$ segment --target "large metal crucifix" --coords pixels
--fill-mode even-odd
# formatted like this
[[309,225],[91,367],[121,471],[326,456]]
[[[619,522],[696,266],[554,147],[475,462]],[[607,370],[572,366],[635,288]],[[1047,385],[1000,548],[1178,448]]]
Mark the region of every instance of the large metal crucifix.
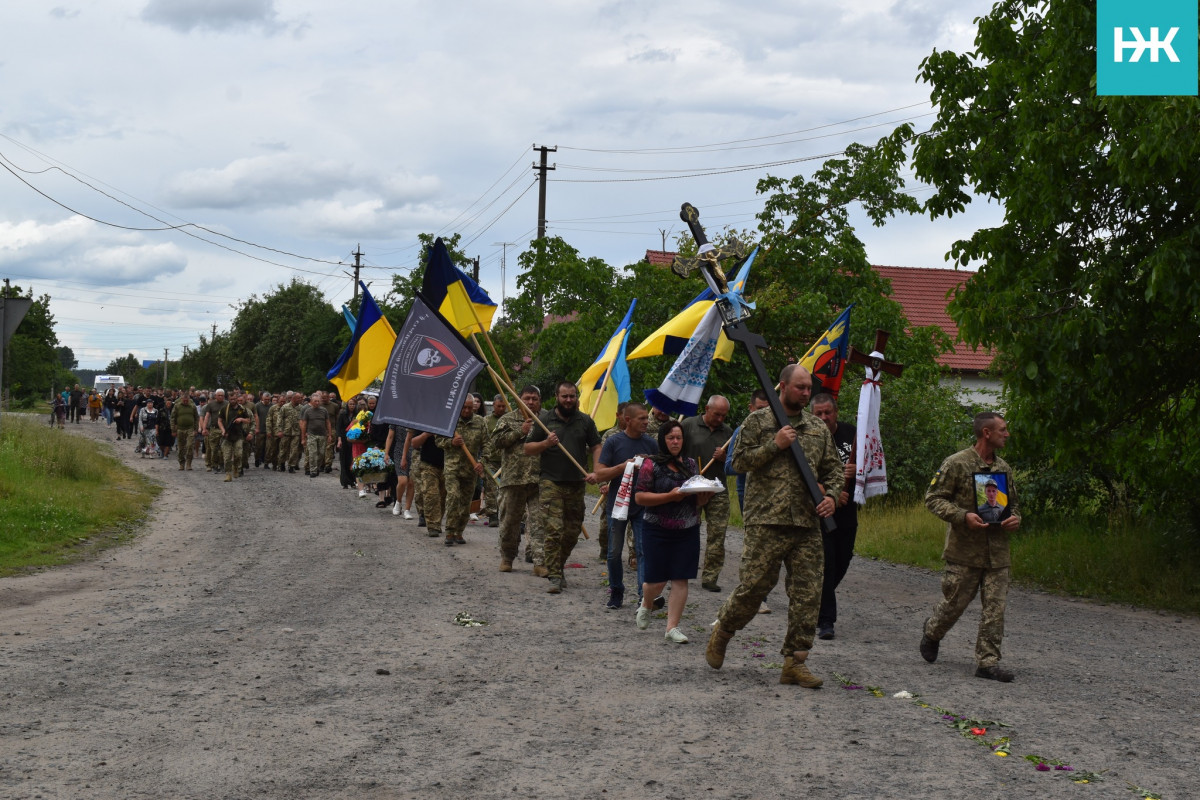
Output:
[[[672,269],[685,278],[694,269],[701,269],[710,288],[717,296],[716,305],[722,315],[723,331],[730,340],[741,343],[754,370],[759,383],[765,392],[772,411],[781,428],[790,424],[788,415],[781,402],[759,352],[767,343],[762,336],[748,329],[745,324],[752,312],[736,293],[729,289],[722,263],[744,256],[744,247],[730,245],[724,248],[716,248],[710,244],[700,223],[698,210],[689,203],[684,203],[679,216],[689,226],[691,233],[699,248],[699,255],[693,259],[677,259]],[[789,450],[798,467],[811,500],[816,507],[823,499],[824,494],[798,441],[793,439]],[[821,519],[822,529],[830,533],[837,528],[831,516]]]

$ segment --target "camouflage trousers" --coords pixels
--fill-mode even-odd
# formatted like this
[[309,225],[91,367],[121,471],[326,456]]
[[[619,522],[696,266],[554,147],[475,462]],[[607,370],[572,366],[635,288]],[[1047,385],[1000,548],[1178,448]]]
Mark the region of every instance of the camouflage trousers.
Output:
[[177,450],[177,458],[180,465],[190,467],[193,459],[193,448],[196,431],[194,428],[178,430],[176,434]]
[[586,483],[582,481],[558,482],[542,479],[539,485],[539,496],[542,514],[542,525],[544,532],[544,559],[549,578],[562,578],[564,567],[580,536],[585,512],[585,491]]
[[266,461],[267,443],[268,438],[265,432],[257,432],[254,437],[254,454],[256,466],[260,465]]
[[274,436],[269,436],[267,440],[265,454],[264,463],[271,465],[272,467],[276,466],[279,462],[280,443],[281,439]]
[[328,439],[324,436],[311,435],[306,437],[306,461],[309,471],[320,472],[328,463]]
[[242,465],[242,459],[245,442],[243,438],[239,437],[233,439],[221,438],[221,446],[223,459],[226,475],[232,475],[237,478],[241,473]]
[[937,605],[924,630],[924,634],[936,641],[941,640],[959,618],[978,592],[981,600],[981,614],[975,650],[976,664],[981,667],[994,666],[1000,661],[1007,593],[1010,583],[1010,568],[991,568],[971,567],[947,562],[942,579],[943,598]]
[[730,503],[728,491],[714,494],[706,504],[699,509],[702,516],[706,523],[704,559],[701,577],[703,583],[717,583],[721,571],[725,561],[725,541],[730,515]]
[[[478,476],[472,471],[448,470],[443,473],[445,488],[445,522],[443,530],[446,536],[461,536],[468,523],[473,496]],[[429,523],[427,516],[427,528]]]
[[499,548],[503,559],[515,560],[519,551],[521,523],[526,519],[526,557],[532,556],[534,566],[545,566],[545,539],[542,524],[539,483],[506,486],[500,490],[499,507]]
[[215,428],[210,428],[205,436],[205,464],[206,468],[210,468],[214,471],[219,471],[222,467],[224,462],[222,455],[222,437],[219,429]]
[[299,462],[300,453],[299,436],[286,434],[281,437],[279,455],[279,462],[278,466],[285,468],[289,466],[295,468]]
[[721,606],[718,615],[718,624],[727,631],[734,632],[740,630],[756,616],[762,602],[778,582],[781,564],[786,570],[785,588],[788,599],[788,617],[787,630],[781,653],[787,657],[797,650],[808,651],[813,644],[823,579],[823,541],[819,527],[808,528],[788,525],[750,525],[745,527],[745,540],[739,576],[739,584]]
[[422,463],[419,468],[416,475],[416,491],[421,500],[422,512],[425,516],[427,532],[431,534],[442,533],[442,521],[445,496],[445,487],[443,481],[443,469]]
[[485,462],[483,480],[483,505],[480,513],[488,517],[490,521],[499,519],[499,507],[501,495],[494,474],[501,466],[497,463],[493,464]]

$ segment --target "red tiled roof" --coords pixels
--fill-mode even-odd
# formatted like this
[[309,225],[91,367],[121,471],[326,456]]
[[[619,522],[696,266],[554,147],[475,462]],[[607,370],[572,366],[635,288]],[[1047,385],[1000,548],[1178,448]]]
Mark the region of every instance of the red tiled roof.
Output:
[[673,262],[676,252],[664,251],[646,250],[645,260],[648,264],[658,266],[670,266]]
[[[892,298],[900,303],[909,322],[913,327],[938,326],[956,341],[958,337],[958,328],[946,310],[952,291],[966,282],[974,273],[949,269],[884,266],[873,265],[873,269],[890,281],[893,289]],[[965,343],[955,341],[953,350],[938,357],[938,363],[955,370],[980,371],[989,369],[995,356],[994,351],[986,349],[975,350]]]

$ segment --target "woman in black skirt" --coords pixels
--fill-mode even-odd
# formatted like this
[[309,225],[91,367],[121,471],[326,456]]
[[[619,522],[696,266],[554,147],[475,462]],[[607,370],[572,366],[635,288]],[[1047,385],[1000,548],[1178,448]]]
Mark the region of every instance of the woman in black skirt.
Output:
[[677,643],[687,643],[688,639],[679,626],[688,595],[688,581],[697,575],[700,551],[698,509],[712,497],[711,493],[683,494],[679,487],[698,470],[696,462],[681,455],[686,449],[685,434],[679,422],[672,420],[661,425],[658,434],[658,453],[645,459],[637,476],[632,500],[644,508],[642,533],[644,568],[643,600],[636,613],[637,628],[647,629],[654,599],[660,595],[668,581],[672,584],[667,606],[667,640]]

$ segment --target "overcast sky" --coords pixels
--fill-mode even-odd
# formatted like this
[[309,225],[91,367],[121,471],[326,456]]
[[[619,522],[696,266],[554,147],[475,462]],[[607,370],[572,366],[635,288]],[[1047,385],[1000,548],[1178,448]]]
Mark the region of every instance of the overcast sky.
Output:
[[[482,258],[481,282],[497,302],[515,290],[516,257],[535,235],[538,209],[532,145],[557,146],[547,188],[548,232],[617,267],[634,262],[680,233],[679,204],[692,201],[709,227],[752,228],[762,202],[754,187],[762,176],[805,173],[852,141],[873,142],[903,119],[923,130],[929,122],[928,88],[914,81],[920,61],[933,49],[970,50],[975,18],[991,7],[981,0],[725,2],[362,2],[339,4],[309,0],[90,0],[65,4],[4,3],[0,25],[0,277],[51,296],[59,338],[75,351],[81,367],[99,369],[121,354],[175,359],[213,325],[226,330],[237,302],[299,276],[317,285],[336,307],[353,291],[346,267],[359,244],[372,291],[384,296],[394,270],[417,267],[417,233],[462,234],[468,254]],[[982,207],[942,224],[904,218],[882,229],[858,228],[874,264],[940,267],[952,241],[998,219],[998,209]],[[501,281],[502,242],[509,242],[505,285]]]

